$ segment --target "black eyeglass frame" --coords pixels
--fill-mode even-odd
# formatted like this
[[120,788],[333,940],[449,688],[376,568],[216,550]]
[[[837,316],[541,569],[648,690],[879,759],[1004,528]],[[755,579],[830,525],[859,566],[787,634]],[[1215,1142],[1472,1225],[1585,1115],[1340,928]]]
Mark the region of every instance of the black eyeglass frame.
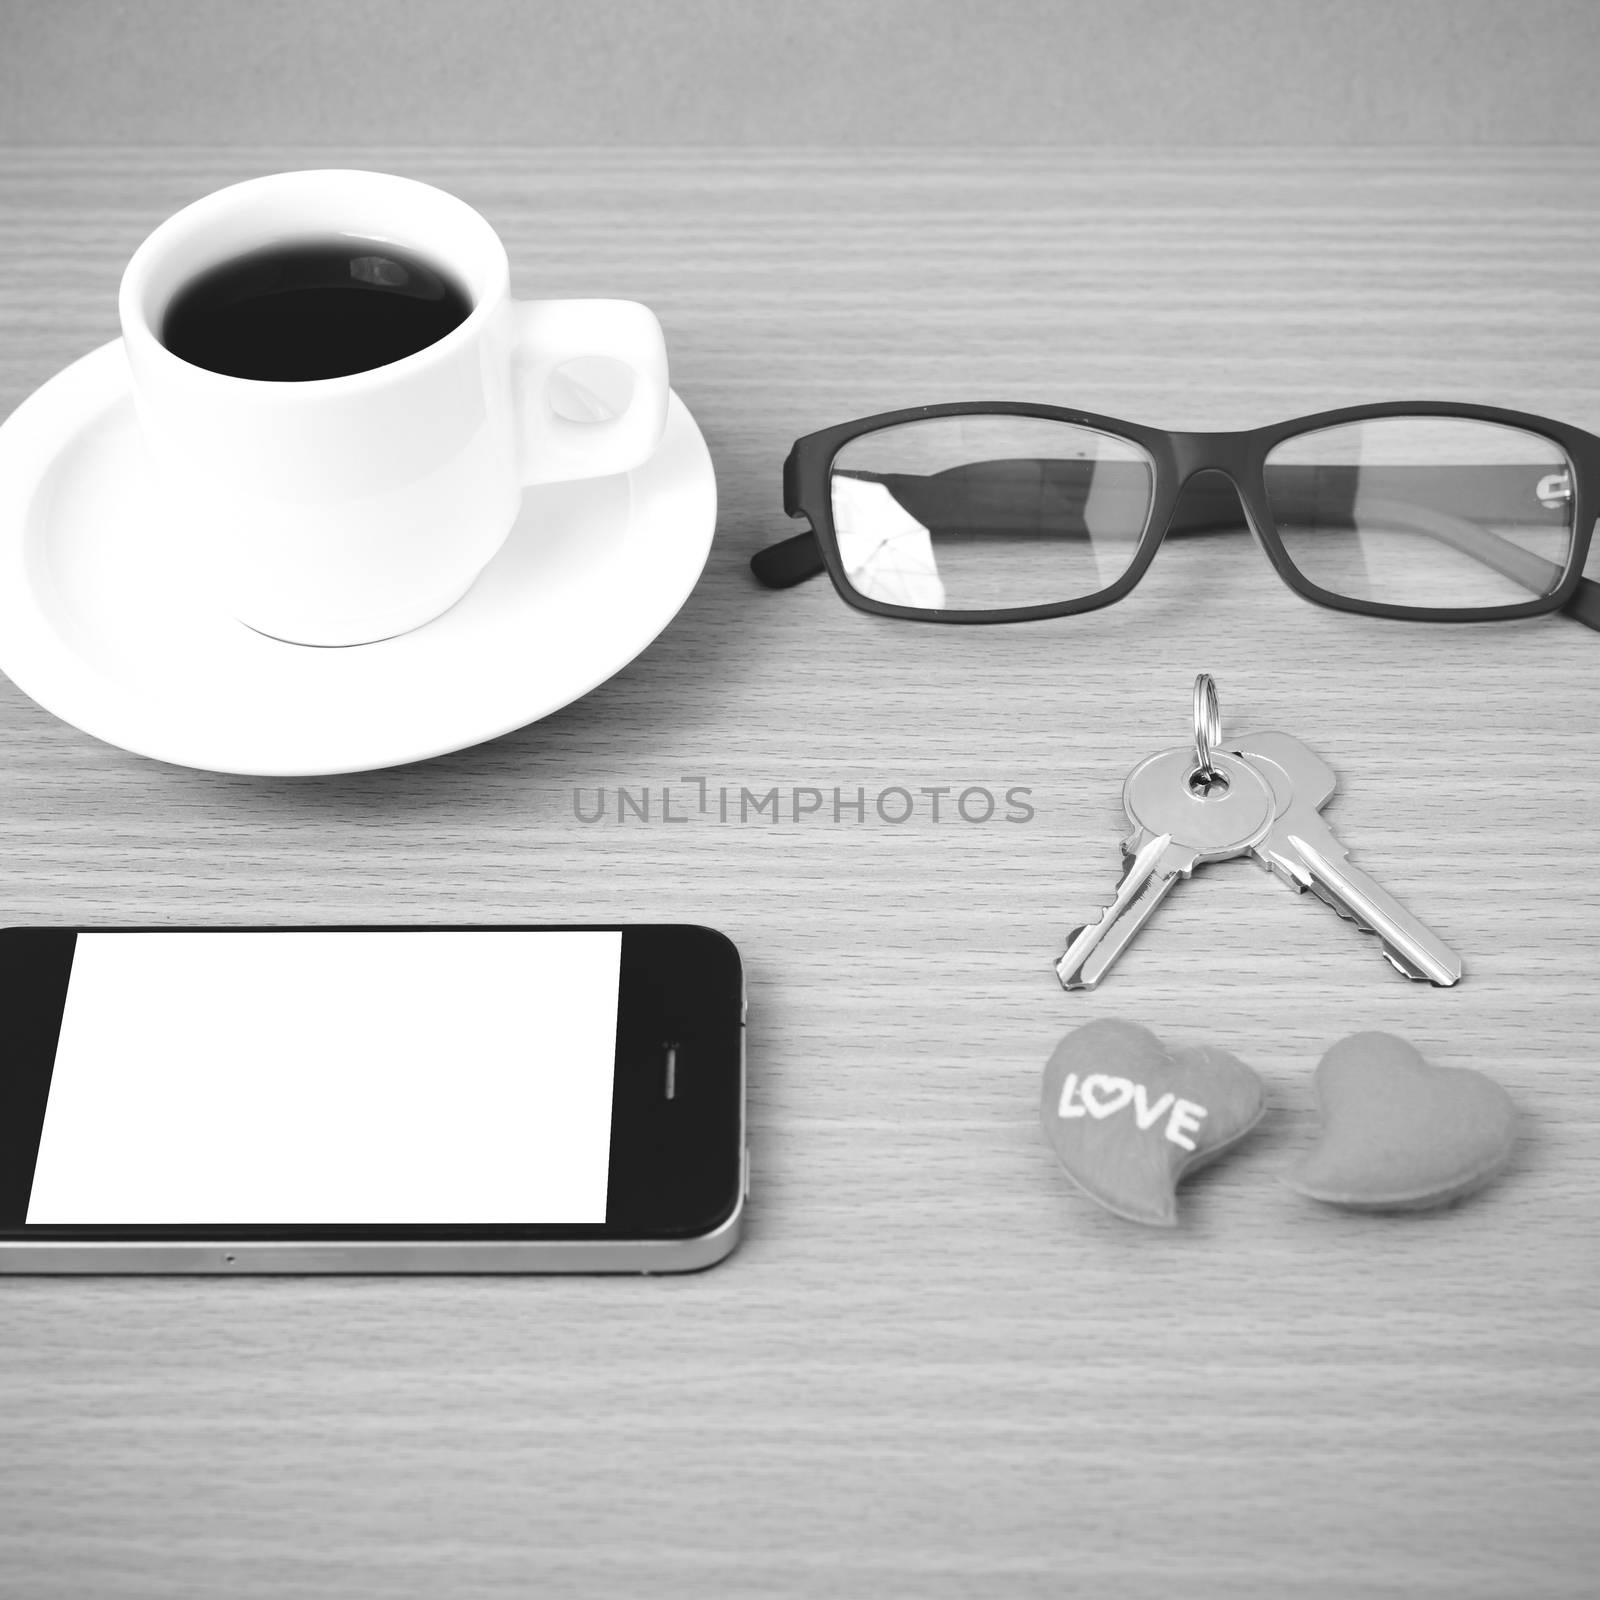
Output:
[[[814,432],[796,440],[783,469],[784,507],[788,516],[808,519],[812,530],[758,552],[750,564],[759,581],[770,587],[788,587],[825,571],[843,600],[860,611],[908,620],[976,624],[1034,620],[1083,613],[1121,600],[1138,584],[1172,526],[1185,490],[1198,473],[1219,472],[1233,485],[1227,506],[1202,502],[1179,526],[1193,528],[1237,524],[1234,495],[1249,528],[1283,581],[1302,598],[1333,609],[1405,620],[1457,622],[1515,619],[1565,610],[1590,627],[1600,631],[1600,584],[1583,578],[1600,489],[1600,437],[1555,420],[1511,410],[1456,402],[1415,401],[1380,403],[1342,408],[1236,432],[1173,432],[1063,408],[1025,402],[948,403],[883,413]],[[834,459],[845,444],[868,433],[918,420],[965,415],[1021,416],[1058,421],[1124,439],[1142,448],[1153,463],[1152,500],[1130,567],[1113,584],[1086,596],[1041,605],[990,610],[931,610],[876,600],[855,589],[846,575],[833,522],[830,481]],[[1483,607],[1420,607],[1352,598],[1323,589],[1296,569],[1276,528],[1266,490],[1265,465],[1268,454],[1287,439],[1339,425],[1388,417],[1457,417],[1512,427],[1543,437],[1561,448],[1569,462],[1573,534],[1567,564],[1555,589],[1530,601]]]

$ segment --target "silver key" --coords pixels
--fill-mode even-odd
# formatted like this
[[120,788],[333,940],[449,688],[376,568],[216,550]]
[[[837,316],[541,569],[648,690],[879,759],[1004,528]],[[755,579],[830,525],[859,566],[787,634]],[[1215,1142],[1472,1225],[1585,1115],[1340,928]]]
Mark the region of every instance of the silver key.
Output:
[[1247,854],[1271,826],[1276,811],[1273,793],[1265,777],[1246,760],[1213,752],[1211,764],[1226,782],[1226,791],[1205,795],[1190,787],[1198,766],[1194,749],[1185,746],[1148,758],[1132,771],[1124,784],[1124,808],[1135,832],[1123,845],[1130,862],[1113,900],[1096,921],[1073,930],[1055,970],[1064,988],[1092,990],[1180,879],[1189,877],[1197,865]]
[[1324,761],[1298,739],[1282,732],[1266,732],[1228,741],[1231,748],[1258,768],[1273,789],[1276,815],[1270,829],[1250,851],[1258,862],[1297,891],[1311,890],[1349,920],[1381,938],[1383,955],[1404,977],[1441,986],[1454,985],[1462,975],[1461,958],[1360,869],[1354,866],[1321,812],[1338,787],[1335,773]]

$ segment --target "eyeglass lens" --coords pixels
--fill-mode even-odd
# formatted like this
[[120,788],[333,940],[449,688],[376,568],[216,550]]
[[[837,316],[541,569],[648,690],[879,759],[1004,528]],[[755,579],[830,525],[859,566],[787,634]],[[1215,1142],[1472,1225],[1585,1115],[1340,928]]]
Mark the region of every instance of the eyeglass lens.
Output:
[[1528,431],[1476,419],[1403,416],[1357,421],[1296,436],[1276,445],[1265,461],[1265,485],[1274,522],[1291,562],[1309,581],[1331,593],[1353,599],[1434,609],[1468,609],[1524,602],[1554,592],[1568,563],[1573,537],[1572,469],[1563,451],[1550,440]]
[[849,582],[866,598],[926,610],[1004,610],[1083,598],[1113,585],[1131,565],[1148,518],[1154,489],[1154,466],[1140,446],[1114,436],[1050,419],[990,413],[920,419],[890,426],[846,442],[834,459],[830,493],[835,537]]

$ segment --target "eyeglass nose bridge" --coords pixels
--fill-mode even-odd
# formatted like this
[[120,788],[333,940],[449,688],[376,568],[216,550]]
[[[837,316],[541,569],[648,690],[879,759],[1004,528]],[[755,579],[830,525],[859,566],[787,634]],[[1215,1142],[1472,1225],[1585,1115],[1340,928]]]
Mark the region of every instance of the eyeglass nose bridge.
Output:
[[1250,432],[1197,432],[1169,434],[1174,494],[1164,534],[1209,531],[1245,526],[1264,553],[1277,565],[1276,553],[1261,524],[1266,508],[1255,503],[1253,487],[1259,480],[1259,464],[1254,458]]
[[1217,470],[1237,481],[1248,472],[1251,463],[1253,435],[1251,431],[1209,431],[1205,432],[1175,432],[1168,435],[1177,479],[1181,485],[1204,470]]

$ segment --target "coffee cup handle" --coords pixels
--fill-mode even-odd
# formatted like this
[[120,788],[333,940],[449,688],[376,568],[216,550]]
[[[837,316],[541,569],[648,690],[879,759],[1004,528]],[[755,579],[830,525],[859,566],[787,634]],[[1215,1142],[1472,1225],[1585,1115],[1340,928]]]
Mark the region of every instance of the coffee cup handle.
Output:
[[[514,376],[521,438],[521,480],[529,485],[619,473],[640,465],[653,453],[664,431],[669,395],[667,360],[661,326],[648,307],[630,300],[586,300],[515,302]],[[583,359],[599,357],[621,366],[601,365],[605,383],[591,388],[582,369]],[[568,363],[580,363],[570,375],[561,371]]]

